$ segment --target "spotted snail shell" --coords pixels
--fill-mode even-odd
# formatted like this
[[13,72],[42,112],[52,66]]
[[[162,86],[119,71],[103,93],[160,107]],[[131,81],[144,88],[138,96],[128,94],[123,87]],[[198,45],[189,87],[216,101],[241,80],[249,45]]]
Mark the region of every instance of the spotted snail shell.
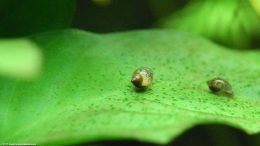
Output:
[[145,67],[141,67],[141,68],[136,69],[133,74],[132,77],[131,81],[134,86],[139,89],[144,89],[148,88],[151,84],[153,79],[153,74],[151,69]]
[[232,87],[229,82],[219,77],[217,77],[212,79],[211,79],[207,81],[208,86],[211,91],[215,94],[229,97],[232,97],[234,93],[233,92]]

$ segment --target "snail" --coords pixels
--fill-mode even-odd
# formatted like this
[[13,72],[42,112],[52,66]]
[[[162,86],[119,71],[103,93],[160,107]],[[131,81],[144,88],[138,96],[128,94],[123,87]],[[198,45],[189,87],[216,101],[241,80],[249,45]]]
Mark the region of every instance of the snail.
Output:
[[133,74],[132,77],[131,81],[134,86],[138,89],[142,89],[140,90],[146,89],[151,85],[153,78],[153,73],[151,69],[145,67],[141,67],[141,68],[136,69]]
[[207,81],[208,86],[211,91],[215,94],[223,96],[232,97],[234,93],[233,92],[232,87],[229,82],[219,77],[217,77],[212,79],[211,79]]

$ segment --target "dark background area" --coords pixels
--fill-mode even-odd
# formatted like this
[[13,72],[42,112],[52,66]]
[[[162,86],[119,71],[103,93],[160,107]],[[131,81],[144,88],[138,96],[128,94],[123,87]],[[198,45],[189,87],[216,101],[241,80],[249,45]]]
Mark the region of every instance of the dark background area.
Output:
[[135,29],[148,28],[152,25],[156,18],[152,15],[152,10],[148,7],[146,1],[134,0],[128,1],[122,0],[114,0],[107,4],[100,4],[90,0],[78,0],[77,3],[77,7],[73,22],[73,27],[82,29],[95,32],[110,32],[128,30]]
[[[108,32],[112,32],[125,31],[139,29],[146,29],[156,27],[156,23],[161,17],[165,17],[171,14],[175,11],[181,9],[186,3],[187,5],[188,0],[165,0],[161,1],[155,0],[77,0],[77,6],[73,21],[72,27],[94,32],[104,33]],[[102,3],[101,1],[107,1]]]
[[[220,124],[207,124],[203,125],[199,125],[186,131],[186,132],[182,134],[177,138],[166,145],[169,146],[256,146],[258,145],[260,141],[259,136],[260,138],[260,134],[254,135],[249,135],[244,132],[240,130],[226,125]],[[87,143],[78,144],[77,146],[123,146],[121,145],[128,146],[161,146],[161,145],[133,140],[131,140],[127,139],[129,140],[102,141]]]

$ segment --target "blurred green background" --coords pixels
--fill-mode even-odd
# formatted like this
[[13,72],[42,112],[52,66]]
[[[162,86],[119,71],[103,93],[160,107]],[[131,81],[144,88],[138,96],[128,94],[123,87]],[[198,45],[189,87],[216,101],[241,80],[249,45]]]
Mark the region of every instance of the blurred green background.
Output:
[[2,0],[0,3],[0,14],[1,18],[0,23],[0,36],[7,37],[26,35],[49,30],[72,27],[94,32],[105,33],[109,32],[126,31],[137,29],[164,28],[171,29],[175,29],[192,33],[206,37],[220,44],[231,48],[240,49],[253,49],[260,48],[260,37],[259,0],[161,0],[163,1],[154,0],[76,0],[78,1],[66,0],[40,1],[36,3],[30,0],[19,1],[15,0]]
[[118,0],[93,0],[88,1],[80,0],[77,4],[76,14],[73,20],[73,27],[101,33],[108,32],[123,31],[136,29],[159,28],[177,29],[183,31],[191,32],[208,38],[220,44],[233,48],[247,49],[250,48],[259,48],[260,28],[260,23],[259,16],[257,13],[258,8],[256,2],[237,0],[165,0],[161,1],[155,0],[144,0],[140,1],[136,0],[126,0],[122,1]]

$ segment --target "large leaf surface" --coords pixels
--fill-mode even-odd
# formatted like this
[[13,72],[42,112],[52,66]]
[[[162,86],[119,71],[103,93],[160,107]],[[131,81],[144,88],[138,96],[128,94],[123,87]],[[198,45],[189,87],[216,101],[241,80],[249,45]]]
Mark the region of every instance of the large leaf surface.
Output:
[[[155,30],[119,33],[100,35],[74,30],[69,30],[42,34],[32,38],[44,49],[45,59],[44,71],[41,78],[33,82],[20,82],[4,79],[0,80],[0,126],[0,139],[9,143],[25,143],[49,144],[70,144],[95,140],[131,138],[158,143],[165,143],[174,138],[189,128],[197,124],[210,123],[221,123],[242,129],[251,135],[260,131],[260,70],[259,61],[260,55],[259,51],[240,52],[218,46],[203,39],[180,32]],[[152,87],[145,92],[134,92],[130,82],[130,77],[135,69],[143,66],[152,68],[154,72],[154,81]],[[222,77],[231,82],[235,94],[234,98],[217,96],[208,91],[206,80],[217,76]]]

